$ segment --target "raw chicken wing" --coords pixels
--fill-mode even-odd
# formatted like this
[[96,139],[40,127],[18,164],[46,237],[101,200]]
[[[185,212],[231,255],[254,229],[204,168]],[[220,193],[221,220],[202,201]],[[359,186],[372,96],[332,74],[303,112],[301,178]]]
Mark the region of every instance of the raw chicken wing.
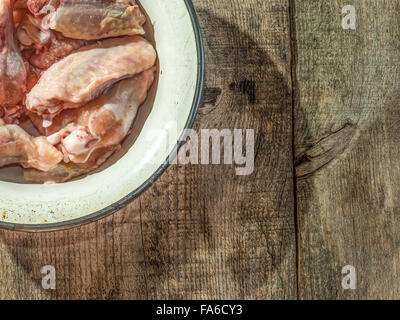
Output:
[[79,164],[91,163],[89,167],[96,167],[99,163],[98,158],[112,148],[119,145],[126,136],[130,129],[137,112],[138,107],[144,102],[147,96],[147,92],[154,80],[154,76],[155,68],[151,68],[134,77],[120,81],[99,97],[85,106],[78,109],[74,109],[66,110],[54,119],[52,126],[46,129],[48,135],[47,140],[54,145],[59,145],[64,154],[64,161]]
[[24,168],[31,167],[43,171],[47,171],[56,168],[58,163],[62,161],[63,157],[62,153],[59,151],[48,142],[45,137],[40,137],[34,138],[17,125],[6,125],[0,118],[0,167],[11,164],[20,163]]
[[33,0],[28,0],[28,6],[32,13],[39,15],[49,13],[44,19],[48,19],[48,25],[52,29],[62,33],[66,37],[80,39],[92,40],[119,36],[144,34],[143,25],[146,20],[144,15],[135,1],[118,0],[59,0],[55,1]]
[[64,109],[77,108],[81,106],[100,95],[106,89],[114,83],[120,80],[134,75],[150,68],[156,63],[156,53],[150,42],[139,36],[108,39],[83,48],[77,52],[73,53],[52,65],[49,69],[43,72],[38,82],[26,97],[26,106],[28,110],[36,113],[44,118],[43,127],[51,125],[52,119]]

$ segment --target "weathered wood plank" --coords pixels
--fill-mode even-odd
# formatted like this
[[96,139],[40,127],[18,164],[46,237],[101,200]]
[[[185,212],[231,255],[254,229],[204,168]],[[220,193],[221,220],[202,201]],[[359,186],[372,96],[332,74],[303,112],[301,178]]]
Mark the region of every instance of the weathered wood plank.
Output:
[[[293,1],[292,6],[297,50],[295,124],[295,146],[297,181],[297,200],[299,228],[299,294],[300,298],[343,299],[360,298],[400,298],[399,250],[400,204],[398,197],[400,189],[400,139],[399,121],[400,117],[400,52],[399,48],[400,30],[400,3],[396,1],[332,1]],[[356,267],[358,284],[356,290],[343,291],[341,270],[346,264]],[[342,8],[346,4],[355,5],[357,18],[356,30],[343,30],[341,26]]]
[[[196,121],[196,128],[230,128],[255,129],[256,145],[255,172],[249,177],[236,177],[233,166],[172,166],[153,187],[122,211],[102,221],[78,229],[51,234],[28,235],[2,231],[0,235],[0,298],[130,298],[137,299],[221,298],[263,299],[296,298],[296,266],[291,138],[291,100],[289,14],[288,0],[250,1],[230,0],[195,0],[203,30],[206,54],[206,77],[205,102]],[[57,288],[54,292],[42,291],[40,268],[48,264],[55,265],[57,272]]]

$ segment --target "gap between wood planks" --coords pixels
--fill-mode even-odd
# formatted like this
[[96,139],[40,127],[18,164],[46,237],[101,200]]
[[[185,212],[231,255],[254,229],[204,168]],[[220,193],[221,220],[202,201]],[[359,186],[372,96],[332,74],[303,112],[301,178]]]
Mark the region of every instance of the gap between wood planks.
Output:
[[292,176],[293,178],[294,216],[296,247],[296,286],[297,298],[301,297],[300,296],[300,287],[299,283],[300,271],[300,236],[299,221],[297,205],[297,182],[295,162],[295,114],[296,96],[295,91],[297,87],[296,78],[297,52],[296,31],[295,22],[294,24],[295,16],[295,0],[288,0],[289,15],[289,20],[290,28],[289,32],[290,38],[290,59],[291,89],[292,111],[292,135],[291,140],[292,146]]

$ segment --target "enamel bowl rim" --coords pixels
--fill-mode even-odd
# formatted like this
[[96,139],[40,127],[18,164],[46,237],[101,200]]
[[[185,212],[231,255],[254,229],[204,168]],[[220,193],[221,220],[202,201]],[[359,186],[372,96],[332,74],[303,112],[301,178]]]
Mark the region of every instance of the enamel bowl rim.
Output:
[[[47,232],[67,230],[73,228],[81,226],[97,221],[113,214],[126,206],[150,187],[163,173],[169,166],[169,159],[177,154],[177,150],[182,146],[183,142],[179,142],[175,146],[173,150],[162,165],[140,186],[118,201],[106,207],[91,214],[82,217],[61,222],[44,224],[23,224],[4,222],[0,222],[0,229],[5,229],[14,231],[31,232]],[[191,0],[183,0],[186,5],[187,10],[190,17],[194,33],[197,51],[197,75],[195,92],[190,112],[184,129],[191,129],[194,123],[199,107],[202,94],[204,79],[204,53],[203,44],[200,27],[194,7]],[[183,131],[180,135],[182,139]]]

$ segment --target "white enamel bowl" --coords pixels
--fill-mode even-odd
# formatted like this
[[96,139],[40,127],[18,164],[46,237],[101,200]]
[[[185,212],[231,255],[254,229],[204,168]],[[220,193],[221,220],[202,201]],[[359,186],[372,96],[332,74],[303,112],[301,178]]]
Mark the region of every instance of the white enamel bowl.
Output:
[[64,183],[41,185],[0,181],[0,228],[32,232],[61,230],[95,221],[113,213],[127,204],[153,183],[168,166],[166,159],[174,155],[180,144],[179,142],[185,128],[191,128],[199,106],[203,80],[203,51],[201,37],[196,16],[190,0],[171,0],[165,1],[141,0],[140,2],[150,19],[154,29],[154,40],[158,54],[159,64],[158,84],[151,99],[153,103],[138,133],[135,141],[120,158],[103,170],[78,180]]

